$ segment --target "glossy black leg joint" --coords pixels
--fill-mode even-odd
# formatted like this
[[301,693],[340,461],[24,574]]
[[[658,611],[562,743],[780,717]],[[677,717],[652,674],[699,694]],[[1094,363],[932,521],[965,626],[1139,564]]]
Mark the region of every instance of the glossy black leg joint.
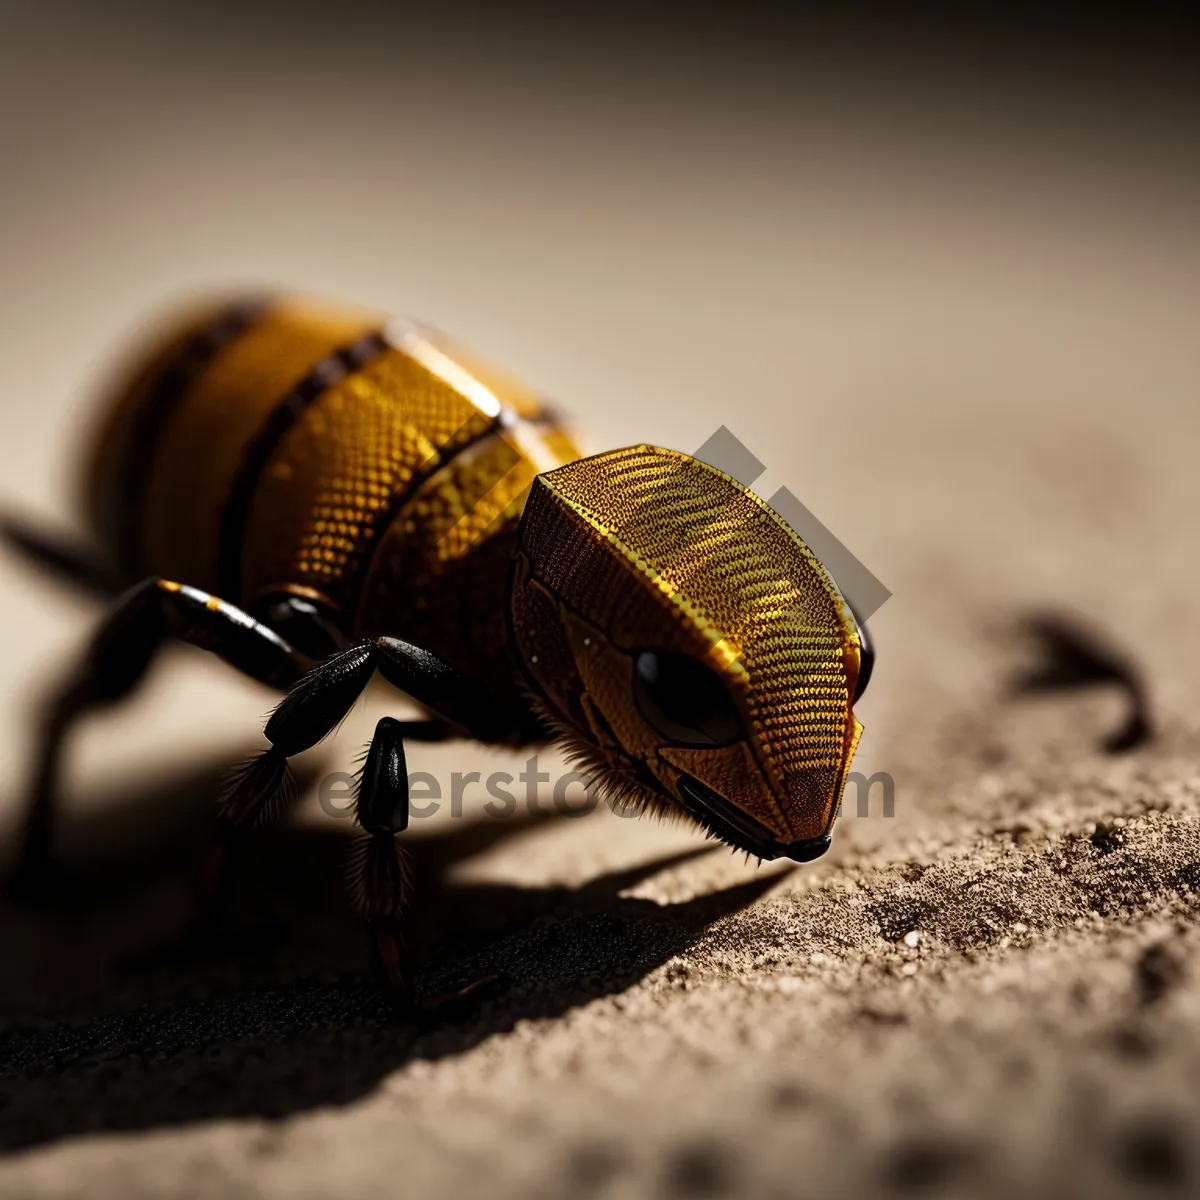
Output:
[[155,585],[165,621],[165,631],[168,635],[213,652],[224,661],[255,680],[280,688],[290,687],[301,678],[312,663],[280,635],[239,608],[198,589],[165,580],[156,580]]
[[[276,794],[287,786],[287,760],[318,743],[344,719],[378,666],[387,679],[455,725],[470,719],[491,730],[501,729],[507,721],[478,693],[474,683],[430,654],[390,638],[351,647],[313,668],[295,685],[269,718],[264,731],[270,746],[234,778],[222,801],[226,817],[243,825],[274,805]],[[403,736],[413,725],[389,720],[381,723],[368,758],[364,787],[360,795],[360,814],[365,817],[364,828],[395,833],[407,819],[407,789],[402,746]],[[418,728],[426,738],[440,738],[450,732],[444,721],[423,723]]]
[[268,740],[288,758],[321,741],[344,718],[377,668],[387,681],[442,718],[480,740],[502,739],[513,725],[513,714],[480,685],[432,654],[399,639],[383,638],[363,643],[335,655],[313,668],[295,685],[270,718],[264,730]]
[[456,669],[427,651],[396,638],[382,637],[377,640],[380,672],[387,681],[435,713],[459,726],[476,739],[483,741],[503,741],[511,734],[517,723],[516,715],[495,696]]
[[348,648],[349,644],[341,630],[338,618],[332,608],[313,599],[285,592],[277,592],[259,598],[251,607],[252,614],[260,621],[276,632],[302,653],[315,662],[321,662],[333,655]]

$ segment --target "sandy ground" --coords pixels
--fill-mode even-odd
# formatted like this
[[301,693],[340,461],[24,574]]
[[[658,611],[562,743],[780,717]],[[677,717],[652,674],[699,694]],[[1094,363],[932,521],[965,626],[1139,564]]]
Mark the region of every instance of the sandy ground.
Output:
[[[223,948],[199,960],[144,961],[179,923],[218,772],[254,740],[270,697],[190,652],[170,656],[143,695],[78,738],[69,773],[62,895],[48,910],[0,909],[0,1193],[17,1196],[289,1196],[1104,1195],[1194,1193],[1200,1176],[1200,627],[1195,623],[1200,253],[1195,147],[1181,142],[1164,97],[1013,85],[956,102],[885,79],[856,91],[829,70],[781,101],[764,75],[613,79],[593,62],[568,73],[541,59],[451,73],[445,44],[403,72],[384,44],[338,53],[191,35],[70,25],[22,28],[6,40],[0,462],[7,503],[67,522],[72,442],[114,347],[167,299],[240,280],[290,283],[425,316],[542,385],[574,413],[592,449],[647,439],[690,450],[725,423],[769,465],[762,492],[787,484],[895,593],[873,622],[880,664],[864,705],[860,768],[894,777],[895,816],[847,811],[829,856],[801,870],[747,865],[686,830],[613,816],[483,818],[480,788],[414,830],[419,886],[413,926],[424,993],[498,971],[501,987],[457,1017],[421,1029],[391,1020],[367,983],[340,879],[348,826],[317,803],[321,775],[347,765],[392,696],[374,689],[334,741],[307,757],[308,794],[294,823],[258,838]],[[5,815],[15,811],[38,690],[83,638],[94,611],[7,558],[0,563],[0,740]],[[1132,662],[1151,699],[1154,740],[1122,755],[1104,751],[1126,702],[1115,686],[1035,697],[1014,694],[1013,673],[1039,660],[1022,622],[1042,612],[1076,623]],[[413,749],[409,764],[447,782],[454,771],[520,769],[521,758],[463,746]]]

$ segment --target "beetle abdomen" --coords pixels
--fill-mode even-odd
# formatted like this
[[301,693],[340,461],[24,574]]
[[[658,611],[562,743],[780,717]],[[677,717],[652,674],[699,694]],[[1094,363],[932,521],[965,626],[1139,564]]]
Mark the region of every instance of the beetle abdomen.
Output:
[[[326,310],[303,302],[251,301],[224,306],[189,324],[182,333],[170,336],[129,385],[119,391],[90,470],[89,511],[102,541],[131,579],[158,572],[220,593],[223,512],[234,494],[250,447],[305,380],[318,379],[320,366],[378,330],[382,323],[372,314]],[[227,598],[240,602],[245,594],[227,588]]]
[[[98,539],[131,580],[155,573],[186,581],[249,608],[262,596],[288,590],[320,598],[349,631],[364,620],[376,627],[391,624],[386,606],[411,614],[439,604],[438,587],[483,570],[489,579],[468,581],[475,592],[505,571],[473,550],[491,536],[510,530],[533,475],[576,455],[574,445],[543,413],[534,395],[470,361],[438,336],[409,322],[389,322],[373,313],[286,299],[242,302],[207,313],[168,338],[117,396],[90,462],[87,506]],[[370,594],[378,582],[389,596],[383,608]],[[402,560],[405,568],[398,585],[393,569]]]

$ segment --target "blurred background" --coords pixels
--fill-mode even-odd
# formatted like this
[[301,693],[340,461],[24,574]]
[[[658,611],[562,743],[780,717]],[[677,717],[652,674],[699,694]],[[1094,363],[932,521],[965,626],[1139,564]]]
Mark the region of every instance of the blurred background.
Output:
[[[850,845],[873,846],[939,821],[958,804],[958,783],[996,765],[1087,754],[1119,708],[1115,697],[1017,716],[996,705],[1013,622],[1032,609],[1071,612],[1116,642],[1144,671],[1167,745],[1189,745],[1200,698],[1196,517],[1200,507],[1200,166],[1194,45],[1184,27],[1067,17],[799,16],[768,6],[573,11],[571,6],[163,5],[114,2],[0,6],[0,499],[7,509],[77,527],[72,480],[96,396],[141,328],[196,292],[289,286],[423,318],[538,386],[566,409],[592,452],[645,439],[690,452],[725,424],[768,466],[755,490],[789,487],[895,594],[873,621],[880,663],[863,711],[862,767],[894,774],[899,820],[851,822]],[[118,713],[91,721],[76,744],[67,783],[77,805],[127,777],[253,739],[272,698],[195,653]],[[93,609],[3,556],[0,565],[0,799],[10,816],[25,770],[31,706],[94,619]],[[690,835],[601,818],[550,855],[501,864],[514,877],[587,876],[596,855],[618,861],[643,847],[691,845]],[[413,750],[413,769],[457,770],[461,748]]]
[[[1053,20],[798,16],[773,7],[608,8],[591,16],[549,6],[382,6],[350,0],[334,5],[5,4],[0,17],[3,182],[0,201],[0,470],[9,507],[72,521],[72,477],[98,392],[144,325],[197,293],[263,286],[295,288],[420,316],[540,387],[569,411],[590,451],[645,440],[692,451],[723,423],[767,464],[761,494],[788,485],[898,596],[876,619],[887,647],[870,702],[884,706],[910,661],[904,704],[925,688],[949,699],[979,683],[959,638],[976,636],[978,604],[1068,603],[1106,623],[1134,623],[1150,659],[1165,667],[1198,644],[1185,591],[1164,586],[1193,570],[1188,512],[1195,512],[1197,254],[1200,250],[1195,92],[1184,29]],[[78,633],[77,607],[4,561],[0,749],[18,764],[28,686]],[[223,710],[231,725],[263,702],[236,683]],[[864,755],[877,756],[888,720],[869,722]],[[170,684],[141,715],[166,720]],[[1164,670],[1163,700],[1192,689]]]

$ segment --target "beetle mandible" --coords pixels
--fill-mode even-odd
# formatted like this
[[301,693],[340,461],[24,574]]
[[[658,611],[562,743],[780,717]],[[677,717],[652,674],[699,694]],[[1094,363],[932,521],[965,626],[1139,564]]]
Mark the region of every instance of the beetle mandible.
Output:
[[287,692],[265,725],[267,748],[232,776],[220,802],[219,828],[199,884],[201,915],[225,889],[232,848],[249,828],[280,809],[288,797],[288,759],[331,733],[376,671],[425,710],[423,720],[378,722],[358,784],[354,812],[363,832],[354,861],[355,891],[382,983],[401,1000],[412,996],[401,931],[406,878],[401,837],[409,817],[404,741],[462,737],[511,746],[558,740],[611,795],[634,807],[692,818],[718,839],[758,857],[808,861],[826,850],[861,727],[853,713],[874,661],[864,629],[807,545],[766,503],[726,474],[688,455],[644,444],[583,458],[561,420],[538,397],[423,325],[291,296],[222,303],[176,323],[109,398],[85,465],[82,508],[92,540],[86,553],[10,525],[9,535],[62,574],[120,596],[49,705],[18,858],[17,881],[37,880],[49,865],[58,763],[73,722],[134,690],[163,641],[176,638],[205,648],[254,679]]

